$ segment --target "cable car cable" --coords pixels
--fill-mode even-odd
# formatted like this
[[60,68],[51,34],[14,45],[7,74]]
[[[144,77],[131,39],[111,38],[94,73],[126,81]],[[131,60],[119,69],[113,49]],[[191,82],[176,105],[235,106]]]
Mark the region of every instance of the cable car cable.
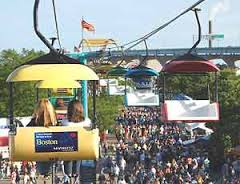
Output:
[[190,48],[187,54],[192,54],[190,53],[194,50],[192,49],[195,49],[200,42],[201,40],[201,25],[199,20],[198,13],[197,12],[201,10],[197,8],[194,8],[193,11],[194,11],[198,26],[198,39],[194,45],[193,44],[192,48]]
[[[146,49],[146,55],[144,56],[143,60],[140,62],[140,65],[143,65],[145,61],[146,62],[146,59],[148,58],[149,55],[148,46],[147,45],[146,39],[144,39],[144,44]],[[146,63],[145,63],[146,64]]]
[[51,52],[56,54],[57,56],[58,52],[49,42],[43,35],[40,31],[38,25],[38,13],[39,1],[41,0],[35,0],[34,6],[33,15],[34,28],[35,32],[42,42],[49,48]]
[[[124,50],[127,51],[136,46],[142,42],[146,39],[152,36],[160,31],[179,18],[193,9],[200,4],[206,0],[199,0],[199,1],[195,3],[191,6],[175,17],[168,22],[159,27],[155,29],[149,33],[135,40],[134,40],[122,45],[122,47],[124,47],[128,45],[130,45],[132,46],[130,46]],[[136,43],[132,45],[131,44],[133,43]]]
[[169,25],[170,24],[185,14],[192,10],[198,5],[204,1],[206,0],[200,0],[194,4],[175,17],[173,19],[166,23],[156,29],[149,33],[144,36],[143,36],[142,40],[139,40],[138,42],[131,46],[126,49],[126,50],[130,50],[132,48],[136,46],[142,42],[145,40],[143,39],[146,39],[150,37],[158,32]]
[[62,49],[60,40],[59,31],[58,24],[56,11],[55,0],[52,0],[53,9],[54,13],[54,17],[56,30],[58,43],[59,44],[60,52]]

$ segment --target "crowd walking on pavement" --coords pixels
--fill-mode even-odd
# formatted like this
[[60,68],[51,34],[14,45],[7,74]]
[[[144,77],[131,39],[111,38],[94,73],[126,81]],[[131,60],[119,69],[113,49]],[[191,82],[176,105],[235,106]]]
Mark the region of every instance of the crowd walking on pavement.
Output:
[[[108,141],[107,133],[101,134],[101,151],[102,155],[97,164],[98,176],[97,180],[101,184],[206,184],[217,183],[211,176],[210,163],[207,146],[202,144],[184,144],[191,138],[191,134],[187,132],[186,128],[176,123],[161,123],[159,111],[158,107],[132,107],[122,109],[120,113],[116,118],[115,131],[115,137],[113,142]],[[12,184],[24,183],[25,184],[33,184],[37,183],[37,178],[39,174],[35,162],[29,162],[25,161],[17,163],[13,163],[3,159],[1,162],[0,178],[10,178]],[[221,171],[221,176],[219,182],[225,184],[240,184],[240,161],[235,158],[227,158],[222,166]],[[64,170],[65,162],[58,162],[63,178],[56,183],[61,183],[70,184],[69,178],[71,175],[66,175]]]

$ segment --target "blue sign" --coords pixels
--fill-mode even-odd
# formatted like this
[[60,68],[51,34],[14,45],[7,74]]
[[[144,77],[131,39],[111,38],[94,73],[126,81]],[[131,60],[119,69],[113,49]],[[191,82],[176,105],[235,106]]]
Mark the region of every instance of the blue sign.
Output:
[[74,131],[69,131],[71,132],[36,132],[35,135],[35,152],[71,152],[78,151],[78,132]]
[[147,78],[135,78],[134,80],[136,88],[139,89],[150,89],[152,87],[152,83],[151,79]]

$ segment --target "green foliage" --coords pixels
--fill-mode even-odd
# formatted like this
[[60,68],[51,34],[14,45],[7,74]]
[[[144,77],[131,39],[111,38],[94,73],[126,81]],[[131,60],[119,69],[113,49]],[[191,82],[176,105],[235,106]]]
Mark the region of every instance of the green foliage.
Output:
[[[6,117],[8,113],[8,98],[9,94],[7,86],[6,80],[9,74],[18,66],[30,60],[40,56],[44,53],[40,51],[28,50],[24,49],[19,53],[14,50],[10,49],[8,50],[4,50],[0,52],[0,68],[1,66],[0,75],[0,89],[1,87],[0,94],[0,116],[2,117]],[[21,82],[19,83],[14,84],[14,115],[17,116],[24,116],[31,115],[33,110],[33,107],[35,103],[35,97],[36,91],[34,87],[34,83],[28,82],[29,83]],[[44,93],[40,93],[40,96],[44,96],[46,94]]]
[[[218,90],[219,92],[220,118],[220,122],[210,123],[206,124],[215,131],[211,137],[211,141],[209,151],[212,164],[213,163],[214,167],[218,167],[224,159],[224,151],[235,145],[240,144],[240,82],[240,78],[236,76],[235,69],[223,69],[218,76],[219,80],[219,86]],[[168,92],[179,93],[183,93],[190,96],[194,99],[209,99],[208,96],[212,101],[214,98],[214,74],[203,76],[184,76],[180,75],[172,76],[167,77],[166,84],[166,89]],[[209,82],[209,89],[210,93],[208,93],[208,89],[207,85]]]
[[222,141],[224,146],[224,148],[226,151],[230,149],[231,147],[232,149],[232,145],[231,136],[227,135],[223,135],[222,137]]
[[[111,96],[104,94],[100,96],[97,96],[96,101],[97,122],[100,129],[101,130],[105,130],[111,128],[115,123],[115,119],[119,112],[119,108],[120,110],[123,106],[123,97],[121,96]],[[89,114],[91,119],[93,119],[92,116],[93,118],[92,111],[93,113],[92,106],[92,97],[89,97]]]
[[208,99],[210,94],[208,94],[208,83],[210,87],[212,82],[211,79],[211,75],[172,75],[166,77],[166,83],[165,81],[166,87],[166,91],[172,93],[176,94],[177,93],[182,93],[195,99]]

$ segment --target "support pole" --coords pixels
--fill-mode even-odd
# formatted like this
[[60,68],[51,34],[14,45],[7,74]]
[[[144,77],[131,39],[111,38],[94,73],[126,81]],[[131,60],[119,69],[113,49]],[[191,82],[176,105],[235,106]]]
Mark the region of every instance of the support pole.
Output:
[[215,101],[218,102],[218,75],[216,71],[215,74]]
[[165,72],[163,75],[163,91],[162,100],[164,104],[165,98]]
[[[84,112],[85,119],[86,118],[88,118],[88,91],[87,93],[88,86],[88,82],[85,80],[81,82],[82,89],[81,98],[81,102],[83,106]],[[85,64],[87,64],[87,60],[84,56],[81,60],[81,57],[80,60],[81,64],[87,65]]]
[[96,122],[97,117],[96,112],[96,81],[93,81],[93,128],[96,128],[97,127]]
[[8,113],[10,128],[10,132],[13,133],[14,133],[15,129],[14,126],[15,128],[14,123],[14,119],[13,104],[13,83],[11,82],[8,83],[9,93],[9,115]]
[[36,103],[38,103],[39,99],[39,89],[37,87],[36,92]]
[[124,84],[125,88],[124,93],[125,97],[125,101],[126,105],[124,106],[127,106],[127,80],[126,82],[127,78],[125,76],[125,83]]
[[209,31],[209,48],[212,48],[212,36],[211,38],[212,34],[212,20],[209,20],[209,25],[208,23]]

